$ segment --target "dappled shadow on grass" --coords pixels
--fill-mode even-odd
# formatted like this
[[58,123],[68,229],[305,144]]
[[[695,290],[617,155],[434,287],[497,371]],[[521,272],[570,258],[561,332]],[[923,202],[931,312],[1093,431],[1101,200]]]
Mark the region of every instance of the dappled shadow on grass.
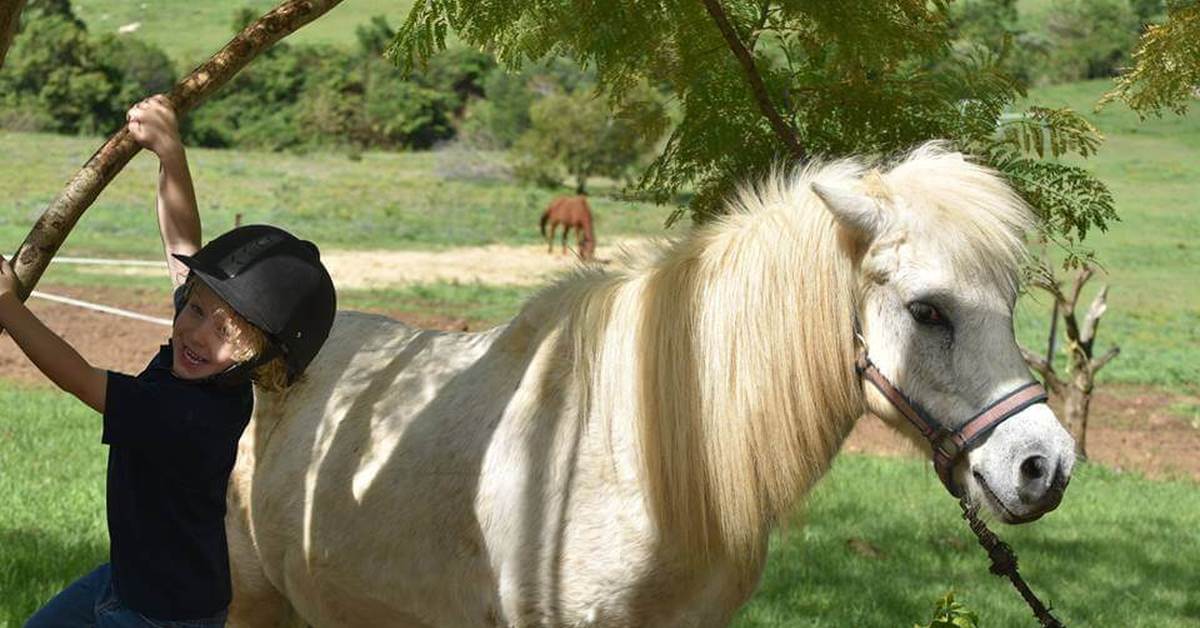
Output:
[[[954,589],[960,602],[978,613],[984,626],[1035,626],[1037,620],[1008,581],[989,574],[987,557],[936,480],[925,478],[923,465],[914,461],[891,461],[854,456],[842,460],[814,497],[805,516],[808,523],[774,539],[766,573],[754,598],[738,618],[737,626],[901,626],[928,622],[936,598]],[[1107,626],[1195,626],[1200,622],[1200,601],[1194,600],[1195,566],[1200,560],[1193,519],[1200,506],[1200,492],[1189,486],[1116,477],[1090,470],[1074,480],[1062,507],[1036,523],[1014,527],[995,524],[991,527],[1017,551],[1022,576],[1066,625]]]
[[19,626],[42,605],[73,581],[87,574],[100,564],[108,561],[108,544],[91,538],[69,539],[43,530],[42,529],[0,529],[0,626]]

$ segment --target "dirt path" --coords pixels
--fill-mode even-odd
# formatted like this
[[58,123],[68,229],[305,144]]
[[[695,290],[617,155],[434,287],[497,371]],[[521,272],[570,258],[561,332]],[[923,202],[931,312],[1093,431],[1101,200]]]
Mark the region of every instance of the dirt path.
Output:
[[[493,285],[538,285],[575,266],[578,262],[573,249],[564,254],[558,245],[549,253],[544,245],[530,245],[518,246],[497,244],[479,247],[464,247],[433,251],[383,250],[322,250],[322,258],[339,289],[367,289],[415,283],[427,283],[440,281],[477,282]],[[161,268],[144,266],[75,266],[78,273],[157,276],[163,273]],[[644,245],[645,239],[619,239],[597,247],[596,260],[601,263],[611,259],[623,248],[634,248]]]

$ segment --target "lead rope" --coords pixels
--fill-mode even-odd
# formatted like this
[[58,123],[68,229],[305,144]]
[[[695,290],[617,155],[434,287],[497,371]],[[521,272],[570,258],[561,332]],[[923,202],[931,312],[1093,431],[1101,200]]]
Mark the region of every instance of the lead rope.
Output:
[[991,561],[990,572],[1002,578],[1006,575],[1033,611],[1035,616],[1043,627],[1052,628],[1065,628],[1063,624],[1054,617],[1049,610],[1033,592],[1018,572],[1016,555],[1007,544],[988,528],[984,522],[977,517],[977,506],[971,505],[964,499],[960,499],[959,504],[963,512],[963,517],[977,537],[980,545],[986,550]]

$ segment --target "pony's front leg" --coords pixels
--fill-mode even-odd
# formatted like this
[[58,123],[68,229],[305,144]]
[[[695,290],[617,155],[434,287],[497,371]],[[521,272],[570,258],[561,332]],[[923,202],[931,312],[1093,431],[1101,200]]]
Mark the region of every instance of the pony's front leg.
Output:
[[553,250],[555,231],[558,227],[558,223],[552,220],[549,223],[550,230],[547,236],[548,249],[548,253],[552,254]]
[[566,224],[563,231],[562,236],[562,254],[565,255],[567,254],[567,241],[569,233],[571,229],[571,224]]

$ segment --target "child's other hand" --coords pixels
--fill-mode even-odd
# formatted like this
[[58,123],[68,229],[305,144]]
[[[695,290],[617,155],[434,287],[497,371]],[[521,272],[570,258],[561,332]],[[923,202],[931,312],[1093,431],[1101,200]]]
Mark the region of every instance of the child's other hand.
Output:
[[128,129],[135,140],[141,146],[153,152],[161,158],[168,152],[176,150],[181,146],[181,142],[174,108],[164,95],[156,95],[134,105],[127,113]]
[[8,294],[17,295],[17,282],[15,274],[7,259],[0,255],[0,299]]

